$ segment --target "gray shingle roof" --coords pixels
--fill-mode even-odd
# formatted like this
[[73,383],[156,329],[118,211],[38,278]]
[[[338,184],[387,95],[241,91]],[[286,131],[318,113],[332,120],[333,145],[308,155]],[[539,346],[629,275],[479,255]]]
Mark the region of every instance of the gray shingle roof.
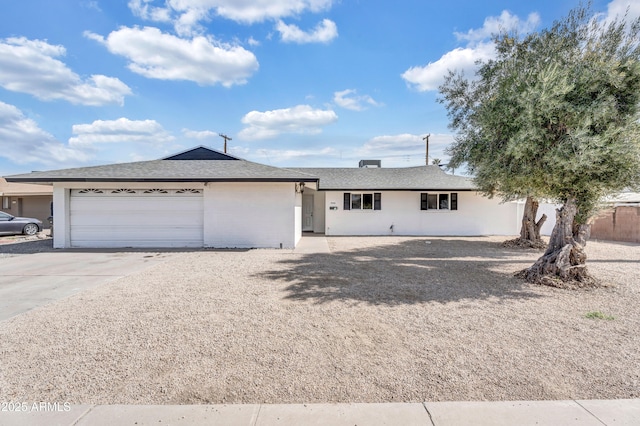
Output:
[[258,181],[313,182],[318,181],[315,177],[303,172],[269,166],[242,160],[155,160],[148,161],[47,171],[16,175],[5,177],[10,182],[71,182],[75,181],[86,182],[114,181],[165,182],[214,181],[246,181],[253,182]]
[[293,168],[293,170],[310,174],[319,178],[319,190],[453,190],[462,191],[477,189],[471,178],[447,174],[437,166],[417,166],[419,167],[395,168]]
[[179,154],[159,160],[57,170],[32,173],[5,177],[10,182],[31,182],[40,183],[63,182],[161,182],[226,181],[315,182],[319,180],[319,190],[474,190],[475,186],[470,178],[446,174],[438,166],[425,166],[401,168],[278,168],[248,161],[204,147],[198,147]]

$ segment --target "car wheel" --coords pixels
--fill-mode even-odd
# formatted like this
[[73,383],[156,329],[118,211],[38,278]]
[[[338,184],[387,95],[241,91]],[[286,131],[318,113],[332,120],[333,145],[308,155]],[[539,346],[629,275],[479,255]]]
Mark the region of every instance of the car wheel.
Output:
[[35,224],[31,223],[29,224],[27,224],[23,229],[23,233],[26,235],[34,235],[39,231],[39,227]]

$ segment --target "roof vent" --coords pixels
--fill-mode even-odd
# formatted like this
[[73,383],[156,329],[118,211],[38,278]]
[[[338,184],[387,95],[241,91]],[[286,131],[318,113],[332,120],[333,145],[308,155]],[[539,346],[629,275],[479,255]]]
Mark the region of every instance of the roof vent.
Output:
[[381,160],[360,160],[359,165],[360,168],[381,168]]

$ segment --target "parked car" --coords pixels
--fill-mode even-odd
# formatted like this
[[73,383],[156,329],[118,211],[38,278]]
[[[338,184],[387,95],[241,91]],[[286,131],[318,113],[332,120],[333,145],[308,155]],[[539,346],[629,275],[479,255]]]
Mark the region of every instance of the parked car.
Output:
[[34,218],[16,217],[4,212],[0,212],[0,235],[13,235],[17,234],[34,235],[42,230],[42,222],[39,220]]

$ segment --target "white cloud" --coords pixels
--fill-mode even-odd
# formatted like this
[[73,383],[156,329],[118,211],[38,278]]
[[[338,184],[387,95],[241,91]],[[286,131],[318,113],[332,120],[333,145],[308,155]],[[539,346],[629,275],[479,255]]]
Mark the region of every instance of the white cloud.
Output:
[[[405,133],[396,135],[384,135],[375,137],[366,142],[361,148],[357,149],[355,153],[357,157],[371,157],[377,159],[382,159],[387,166],[396,165],[407,165],[406,163],[421,165],[425,165],[426,145],[424,138],[427,135],[418,135]],[[445,154],[445,150],[453,141],[453,136],[446,134],[432,134],[429,138],[429,165],[434,158],[440,158],[445,164],[448,157]]]
[[425,66],[418,66],[410,68],[401,75],[403,79],[418,91],[424,91],[437,90],[440,85],[444,82],[444,78],[450,70],[464,71],[466,75],[473,75],[476,68],[476,61],[481,60],[485,61],[495,57],[495,51],[493,43],[481,43],[473,47],[461,48],[457,48],[445,54],[438,60]]
[[254,47],[262,45],[261,44],[261,42],[257,40],[252,37],[249,37],[248,41],[247,39],[247,44],[250,46]]
[[381,106],[381,104],[377,102],[371,97],[367,95],[357,95],[357,91],[354,89],[348,89],[338,92],[334,92],[334,102],[339,106],[343,108],[356,111],[360,111],[364,110],[368,106]]
[[153,2],[153,0],[130,0],[128,5],[133,14],[145,20],[148,20],[156,22],[171,22],[171,14],[169,8],[156,7],[149,4]]
[[338,36],[337,26],[334,22],[328,19],[325,19],[315,27],[312,31],[308,32],[303,31],[297,26],[293,24],[286,24],[280,20],[276,25],[276,30],[281,34],[281,41],[301,44],[306,43],[328,43]]
[[233,154],[231,155],[237,156],[243,158],[247,156],[250,152],[250,149],[247,147],[233,145],[228,147],[228,153]]
[[89,154],[82,150],[67,146],[56,140],[54,136],[41,129],[35,121],[27,117],[16,107],[0,101],[0,156],[18,164],[26,164],[35,163],[51,167],[58,167],[62,164],[75,164],[83,162],[89,159]]
[[186,129],[181,129],[184,136],[191,139],[202,140],[210,140],[219,137],[218,133],[213,132],[208,130],[202,131],[196,131],[184,128]]
[[273,162],[277,163],[288,162],[295,163],[295,160],[303,160],[315,157],[334,157],[340,154],[336,149],[330,147],[326,147],[319,149],[297,150],[285,150],[263,149],[256,150],[257,155],[261,157],[266,158],[268,162],[273,163]]
[[605,20],[609,22],[614,20],[617,17],[621,19],[627,14],[626,19],[629,22],[640,17],[640,3],[636,0],[613,0],[608,4],[607,9],[607,14]]
[[55,58],[66,55],[65,47],[58,45],[52,45],[42,40],[30,40],[24,37],[0,39],[0,86],[12,91],[26,93],[46,101],[62,99],[75,104],[98,106],[108,104],[123,104],[125,95],[131,95],[131,89],[119,79],[102,75],[93,75],[84,79],[72,71],[62,62]]
[[[205,20],[209,20],[213,15],[245,24],[251,24],[268,20],[276,20],[286,17],[296,16],[308,11],[315,13],[331,8],[333,0],[198,0],[166,0],[162,2],[151,0],[129,0],[129,7],[135,15],[147,20],[159,22],[173,21],[175,25],[176,32],[181,35],[187,35],[200,31],[199,22]],[[153,6],[158,3],[163,6]]]
[[[190,3],[203,3],[208,5],[215,10],[217,15],[236,21],[248,23],[261,22],[270,19],[276,19],[298,15],[306,11],[315,12],[319,12],[327,9],[331,7],[333,0],[259,0],[249,1],[227,0],[196,0],[192,1],[184,0],[181,2]],[[173,0],[174,3],[181,0]]]
[[378,136],[371,139],[363,145],[363,151],[369,153],[414,150],[425,147],[425,141],[421,139],[425,136],[422,135],[406,134],[401,134],[397,135],[388,135]]
[[99,6],[97,0],[87,0],[89,1],[84,1],[80,3],[81,7],[88,9],[94,10],[98,12],[102,12],[102,10]]
[[487,17],[482,28],[469,30],[465,33],[454,33],[459,40],[468,42],[467,47],[459,47],[446,53],[439,59],[424,66],[416,66],[410,68],[402,74],[402,78],[412,87],[419,91],[426,91],[437,90],[442,83],[449,70],[463,71],[467,75],[474,75],[477,67],[476,61],[486,61],[495,57],[494,43],[488,40],[492,35],[502,31],[512,31],[516,30],[520,33],[526,33],[532,31],[540,22],[539,14],[533,13],[524,21],[504,10],[499,17]]
[[505,10],[497,17],[486,17],[483,27],[476,29],[471,29],[465,33],[454,32],[458,40],[465,40],[473,43],[489,39],[493,35],[503,32],[507,32],[515,30],[521,33],[527,33],[533,31],[540,23],[540,16],[536,13],[529,14],[526,21],[522,21],[516,16]]
[[114,144],[121,143],[131,144],[142,143],[154,145],[161,145],[172,142],[176,139],[158,123],[154,120],[130,120],[126,118],[120,118],[116,120],[97,120],[90,124],[80,124],[72,126],[72,132],[75,136],[69,139],[69,145],[73,147],[79,147],[88,148],[93,147],[98,144]]
[[163,32],[153,27],[136,28],[123,27],[115,31],[111,32],[106,39],[96,34],[88,32],[85,35],[104,44],[111,53],[126,57],[130,61],[128,68],[132,71],[148,78],[167,80],[184,80],[193,81],[201,85],[213,85],[220,84],[227,87],[237,84],[244,84],[251,75],[258,69],[259,65],[255,55],[241,47],[218,42],[208,37],[198,36],[186,40]]
[[[164,152],[168,155],[172,152],[176,152],[180,147],[174,143],[175,138],[154,120],[131,120],[124,118],[109,121],[97,120],[90,124],[79,124],[72,126],[73,137],[69,138],[68,144],[57,141],[55,137],[39,127],[35,121],[27,117],[16,107],[0,101],[0,157],[4,157],[17,164],[38,164],[50,168],[75,167],[93,163],[99,152],[100,162],[111,162],[147,160],[150,152]],[[144,152],[142,156],[136,150]],[[154,147],[149,150],[149,144]],[[154,159],[159,157],[153,154]]]
[[335,122],[338,118],[337,114],[331,110],[327,110],[315,109],[307,105],[299,105],[291,108],[281,109],[262,112],[256,111],[252,111],[248,113],[243,117],[242,122],[248,126],[239,133],[240,139],[263,139],[272,138],[280,134],[285,133],[316,134],[322,132],[322,127]]

